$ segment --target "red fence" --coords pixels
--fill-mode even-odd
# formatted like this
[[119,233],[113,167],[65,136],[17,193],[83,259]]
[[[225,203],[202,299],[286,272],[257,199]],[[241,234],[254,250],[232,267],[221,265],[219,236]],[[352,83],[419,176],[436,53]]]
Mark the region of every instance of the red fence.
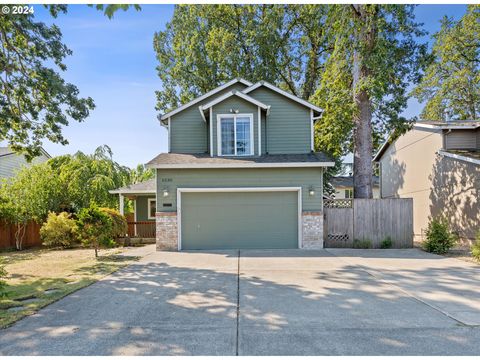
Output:
[[128,236],[132,238],[155,238],[156,236],[156,232],[155,221],[139,221],[135,222],[128,222]]
[[[0,222],[0,249],[15,248],[15,233],[18,227],[14,224],[11,224]],[[40,232],[39,233],[41,225],[40,225],[30,220],[25,229],[25,234],[22,246],[24,248],[32,247],[41,245]]]

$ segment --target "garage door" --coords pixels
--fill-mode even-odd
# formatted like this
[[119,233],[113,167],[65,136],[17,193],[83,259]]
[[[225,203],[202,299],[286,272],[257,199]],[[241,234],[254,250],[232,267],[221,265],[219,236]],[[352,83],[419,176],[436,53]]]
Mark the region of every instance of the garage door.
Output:
[[181,192],[181,248],[186,250],[203,249],[265,249],[298,248],[298,193],[294,191],[266,192]]

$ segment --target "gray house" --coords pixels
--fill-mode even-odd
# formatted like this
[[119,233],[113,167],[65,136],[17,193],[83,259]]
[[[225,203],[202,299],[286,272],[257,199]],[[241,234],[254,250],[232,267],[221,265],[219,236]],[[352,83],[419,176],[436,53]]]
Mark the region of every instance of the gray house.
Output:
[[445,217],[454,231],[467,243],[473,241],[477,232],[480,231],[480,122],[470,121],[449,122],[423,121],[415,124],[410,131],[396,139],[388,139],[374,158],[380,165],[380,197],[385,198],[413,198],[415,240],[422,240],[429,221],[432,217],[439,216]]
[[26,160],[25,156],[14,152],[8,147],[0,147],[0,179],[7,179],[13,177],[17,171],[19,171],[23,167],[27,167],[36,164],[44,162],[51,158],[51,157],[45,150],[41,149],[41,155],[35,158],[30,162]]
[[156,180],[111,191],[117,194],[135,199],[135,217],[137,221],[154,220],[156,224],[156,248],[174,250],[191,249],[274,248],[323,248],[323,199],[322,178],[325,167],[334,165],[331,159],[319,152],[314,152],[314,123],[321,117],[321,108],[263,81],[254,84],[242,79],[235,79],[159,117],[160,124],[168,130],[168,153],[159,154],[146,165],[156,170]]

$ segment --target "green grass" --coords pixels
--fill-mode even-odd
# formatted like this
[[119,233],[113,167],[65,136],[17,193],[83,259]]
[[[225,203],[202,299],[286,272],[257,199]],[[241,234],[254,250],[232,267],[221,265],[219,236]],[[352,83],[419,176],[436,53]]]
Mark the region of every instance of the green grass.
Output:
[[[6,280],[5,296],[0,298],[0,328],[5,327],[26,316],[34,313],[39,309],[73,292],[91,284],[105,276],[139,259],[131,256],[119,256],[123,249],[112,249],[101,251],[97,260],[92,249],[53,250],[43,249],[35,249],[18,252],[6,252],[0,253],[0,260],[4,265],[8,274]],[[36,301],[27,303],[21,302],[26,299],[35,299]],[[14,307],[24,306],[22,310],[12,311]],[[48,294],[44,291],[55,289],[56,291]]]

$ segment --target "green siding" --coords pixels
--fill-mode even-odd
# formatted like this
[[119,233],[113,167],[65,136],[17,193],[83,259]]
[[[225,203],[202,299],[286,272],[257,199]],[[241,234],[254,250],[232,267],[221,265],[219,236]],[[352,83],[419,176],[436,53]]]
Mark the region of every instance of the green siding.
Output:
[[201,102],[194,105],[178,113],[171,117],[170,126],[171,126],[170,141],[170,152],[177,153],[202,153],[209,152],[209,135],[208,128],[199,111],[199,106],[205,104],[227,92],[233,90],[243,90],[246,86],[240,83],[237,83],[224,90],[207,98]]
[[265,249],[286,248],[298,248],[298,199],[297,192],[213,193],[187,193],[182,193],[181,230],[181,249],[246,249],[261,248]]
[[300,153],[307,153],[311,151],[311,126],[310,109],[279,94],[265,87],[260,87],[248,94],[248,95],[266,104],[271,106],[270,113],[266,121],[266,128],[262,126],[262,133],[267,135],[266,140],[262,135],[262,148],[266,145],[265,151],[271,154]]
[[233,96],[216,105],[212,109],[212,114],[213,146],[213,152],[214,156],[218,155],[217,146],[217,114],[231,114],[230,109],[238,110],[239,114],[253,114],[253,129],[250,129],[253,131],[254,143],[254,155],[258,155],[258,107],[255,105],[240,98],[236,96]]
[[[303,210],[310,211],[322,211],[322,172],[321,168],[263,168],[247,169],[243,169],[161,169],[157,170],[157,190],[158,196],[157,211],[176,211],[176,199],[178,187],[197,187],[201,188],[216,187],[279,187],[302,186],[302,204]],[[163,196],[163,188],[168,188],[169,195],[166,197]],[[314,196],[309,195],[310,186],[314,188],[315,192]],[[171,207],[166,207],[162,204],[171,204]]]
[[153,219],[148,219],[148,199],[152,198],[156,198],[155,197],[154,195],[151,195],[147,196],[137,196],[136,199],[136,221],[150,221]]

